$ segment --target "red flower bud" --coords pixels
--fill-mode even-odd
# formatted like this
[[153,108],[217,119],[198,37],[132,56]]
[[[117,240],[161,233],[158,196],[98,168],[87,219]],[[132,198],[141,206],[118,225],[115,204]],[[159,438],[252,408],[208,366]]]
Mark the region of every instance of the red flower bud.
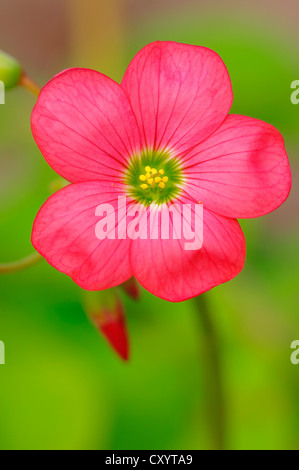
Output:
[[124,290],[126,294],[134,300],[138,300],[140,297],[140,293],[139,286],[135,278],[133,277],[130,278],[130,279],[120,285],[120,287]]
[[122,303],[114,288],[103,291],[91,292],[88,291],[84,292],[84,307],[87,314],[100,333],[101,332],[112,347],[121,358],[126,361],[129,357],[129,343],[124,311]]

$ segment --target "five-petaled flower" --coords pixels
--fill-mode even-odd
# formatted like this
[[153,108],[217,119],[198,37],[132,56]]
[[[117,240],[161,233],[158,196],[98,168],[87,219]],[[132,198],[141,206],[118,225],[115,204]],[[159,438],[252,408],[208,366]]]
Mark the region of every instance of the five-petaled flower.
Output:
[[[233,99],[231,84],[227,69],[218,55],[207,48],[170,42],[155,42],[146,46],[133,58],[120,85],[99,72],[78,68],[66,70],[52,79],[42,90],[32,114],[32,133],[44,157],[54,170],[72,183],[50,197],[41,208],[34,223],[32,238],[33,245],[54,267],[72,277],[75,282],[86,290],[100,290],[121,284],[133,276],[149,291],[165,300],[178,301],[188,299],[231,279],[241,271],[245,258],[245,243],[243,234],[237,219],[261,216],[279,207],[288,196],[291,184],[290,170],[282,136],[273,126],[255,119],[239,115],[228,115]],[[162,212],[167,211],[170,203],[203,202],[203,245],[200,250],[184,251],[182,239],[98,239],[95,235],[96,216],[94,211],[98,205],[108,203],[117,210],[118,197],[125,195],[131,202],[143,204],[145,223],[151,203]]]

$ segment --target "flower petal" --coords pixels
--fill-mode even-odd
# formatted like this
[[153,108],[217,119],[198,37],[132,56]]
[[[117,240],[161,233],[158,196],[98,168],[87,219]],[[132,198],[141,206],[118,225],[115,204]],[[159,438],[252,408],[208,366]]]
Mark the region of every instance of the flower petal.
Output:
[[122,177],[123,167],[130,155],[139,149],[139,132],[136,121],[127,97],[120,85],[104,75],[94,71],[85,69],[69,69],[54,77],[42,90],[32,113],[31,122],[33,136],[44,157],[54,170],[69,181],[76,182],[99,179],[110,179],[118,180]]
[[[237,220],[223,217],[213,213],[203,207],[203,245],[199,250],[186,250],[186,239],[139,239],[132,242],[130,259],[134,275],[141,284],[145,288],[155,295],[169,301],[182,301],[200,294],[219,284],[226,282],[234,277],[242,270],[245,259],[245,241],[243,233]],[[178,227],[174,222],[172,226],[176,232]],[[164,207],[163,211],[167,213],[168,209]]]
[[121,84],[128,94],[141,131],[142,145],[148,148],[160,149],[171,148],[178,153],[186,150],[208,137],[212,132],[216,130],[226,117],[232,104],[232,92],[230,79],[226,68],[220,57],[213,51],[204,47],[181,44],[173,42],[155,42],[146,46],[134,57],[125,74]]
[[[97,238],[95,231],[100,218],[95,215],[97,207],[101,204],[106,204],[105,209],[107,213],[106,219],[109,224],[115,224],[115,230],[118,226],[116,215],[118,208],[118,196],[122,194],[111,184],[95,181],[68,185],[50,197],[41,208],[35,220],[32,235],[32,242],[37,251],[53,266],[60,271],[70,276],[81,287],[88,290],[100,290],[115,286],[129,279],[132,275],[129,263],[129,239],[117,239],[117,231],[114,239],[110,238],[101,239]],[[107,227],[108,232],[112,235],[112,231]]]
[[228,217],[239,218],[255,217],[263,215],[279,207],[285,200],[289,193],[291,185],[291,173],[283,139],[279,131],[269,124],[252,118],[238,115],[230,115],[216,132],[186,155],[184,159],[184,173],[187,179],[186,192],[193,197],[203,202],[206,207],[218,213]]

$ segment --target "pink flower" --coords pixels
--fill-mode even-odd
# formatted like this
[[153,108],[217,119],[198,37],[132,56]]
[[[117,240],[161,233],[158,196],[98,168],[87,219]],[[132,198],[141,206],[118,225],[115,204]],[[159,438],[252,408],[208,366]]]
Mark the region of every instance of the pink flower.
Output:
[[[149,291],[166,300],[181,301],[197,295],[233,278],[242,270],[245,258],[245,240],[237,219],[261,216],[279,207],[288,196],[291,184],[290,168],[281,134],[271,125],[255,119],[238,115],[228,115],[233,99],[230,79],[225,65],[216,53],[206,48],[169,42],[155,42],[145,47],[133,58],[120,85],[98,72],[84,69],[69,69],[53,78],[42,90],[32,114],[32,131],[36,142],[46,160],[57,173],[72,183],[49,198],[39,211],[34,223],[32,238],[33,245],[55,268],[67,274],[84,289],[99,290],[119,285],[133,276]],[[200,250],[185,251],[182,239],[98,239],[95,235],[95,227],[99,219],[95,214],[96,206],[109,203],[117,213],[119,196],[126,195],[130,204],[135,201],[144,205],[142,224],[146,222],[151,201],[165,214],[172,202],[203,204],[203,246]]]

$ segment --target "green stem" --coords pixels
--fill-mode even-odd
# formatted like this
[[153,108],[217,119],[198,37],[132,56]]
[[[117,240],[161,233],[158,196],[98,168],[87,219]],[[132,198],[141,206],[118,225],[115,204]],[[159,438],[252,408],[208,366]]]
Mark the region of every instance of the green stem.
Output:
[[42,256],[39,253],[35,252],[30,255],[26,257],[16,261],[7,263],[0,263],[0,274],[10,273],[12,272],[19,271],[26,268],[31,266],[42,260]]
[[40,92],[41,91],[39,86],[28,76],[24,73],[23,72],[21,79],[19,83],[20,86],[22,86],[37,97],[39,96]]
[[206,393],[206,411],[212,439],[213,441],[213,448],[217,450],[221,450],[225,448],[225,432],[226,420],[225,409],[224,390],[221,369],[220,350],[218,338],[214,323],[206,296],[208,294],[203,294],[194,299],[195,301],[203,332],[203,347],[205,375]]

